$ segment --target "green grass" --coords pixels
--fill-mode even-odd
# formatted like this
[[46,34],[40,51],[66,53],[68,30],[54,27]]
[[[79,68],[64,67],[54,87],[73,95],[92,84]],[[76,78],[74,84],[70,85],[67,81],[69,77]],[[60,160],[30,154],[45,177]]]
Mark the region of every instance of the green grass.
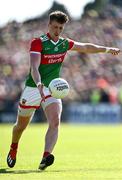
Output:
[[8,152],[11,139],[12,124],[8,125],[0,125],[0,180],[56,180],[118,180],[122,180],[122,126],[120,125],[80,125],[62,124],[60,130],[59,139],[54,151],[55,157],[56,157],[54,165],[50,166],[46,171],[41,172],[37,169],[43,152],[44,140],[44,136],[47,126],[43,124],[31,124],[24,133],[21,139],[19,146],[17,161],[16,166],[11,169],[8,168],[6,162],[6,156]]

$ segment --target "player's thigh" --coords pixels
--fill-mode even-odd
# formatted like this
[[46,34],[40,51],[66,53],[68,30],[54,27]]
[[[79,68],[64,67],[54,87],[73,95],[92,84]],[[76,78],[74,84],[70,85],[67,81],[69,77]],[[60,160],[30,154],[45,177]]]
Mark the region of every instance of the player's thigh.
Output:
[[46,107],[44,111],[48,122],[50,124],[53,126],[55,126],[59,125],[61,117],[62,109],[62,103],[52,102],[54,103],[51,103]]
[[24,108],[19,105],[18,110],[18,120],[21,119],[26,119],[27,120],[32,118],[33,117],[36,110],[35,108],[25,108],[24,106]]
[[25,89],[24,89],[20,98],[19,106],[23,108],[24,110],[24,108],[27,109],[34,108],[38,108],[40,107],[41,97],[40,93],[39,92],[38,88],[32,87],[27,87],[29,86],[25,87]]
[[17,122],[16,122],[18,125],[22,125],[23,123],[23,126],[29,123],[33,116],[36,110],[36,109],[40,107],[40,96],[39,92],[37,88],[26,87],[23,91],[21,96],[20,99],[18,109],[18,115]]

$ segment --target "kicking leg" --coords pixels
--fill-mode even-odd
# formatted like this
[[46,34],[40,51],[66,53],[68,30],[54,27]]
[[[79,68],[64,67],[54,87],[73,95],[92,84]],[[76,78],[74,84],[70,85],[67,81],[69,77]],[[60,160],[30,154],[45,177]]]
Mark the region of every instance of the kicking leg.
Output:
[[45,110],[46,117],[49,125],[48,128],[45,138],[45,146],[44,151],[46,152],[50,152],[50,153],[52,152],[57,141],[59,128],[61,115],[62,110],[62,106],[60,104],[56,103],[53,103],[48,106],[47,107]]
[[43,158],[40,164],[39,169],[44,170],[47,166],[51,165],[54,161],[54,156],[51,154],[53,150],[58,138],[58,134],[60,121],[62,109],[62,107],[61,103],[53,103],[49,105],[45,108],[45,114],[49,125],[48,128],[45,138],[45,144]]

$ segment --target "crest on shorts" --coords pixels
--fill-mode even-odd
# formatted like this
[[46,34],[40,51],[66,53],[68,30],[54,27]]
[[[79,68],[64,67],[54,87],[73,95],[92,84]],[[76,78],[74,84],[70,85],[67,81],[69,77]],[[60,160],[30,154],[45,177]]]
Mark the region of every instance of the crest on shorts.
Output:
[[22,99],[22,104],[24,104],[28,101],[26,99]]

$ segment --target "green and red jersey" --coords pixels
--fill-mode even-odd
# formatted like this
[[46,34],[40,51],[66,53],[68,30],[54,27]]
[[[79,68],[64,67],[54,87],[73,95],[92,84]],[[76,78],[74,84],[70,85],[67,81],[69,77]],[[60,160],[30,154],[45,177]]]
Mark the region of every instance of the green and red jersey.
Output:
[[[60,77],[59,76],[61,67],[64,60],[64,58],[68,50],[69,50],[73,47],[74,43],[74,41],[60,37],[58,41],[56,42],[53,41],[50,37],[49,33],[43,35],[38,38],[32,40],[30,49],[30,53],[34,53],[41,54],[39,69],[38,69],[40,74],[42,83],[47,87],[52,79]],[[30,72],[26,80],[26,86],[35,87],[36,87],[36,85],[31,75],[31,72]]]

